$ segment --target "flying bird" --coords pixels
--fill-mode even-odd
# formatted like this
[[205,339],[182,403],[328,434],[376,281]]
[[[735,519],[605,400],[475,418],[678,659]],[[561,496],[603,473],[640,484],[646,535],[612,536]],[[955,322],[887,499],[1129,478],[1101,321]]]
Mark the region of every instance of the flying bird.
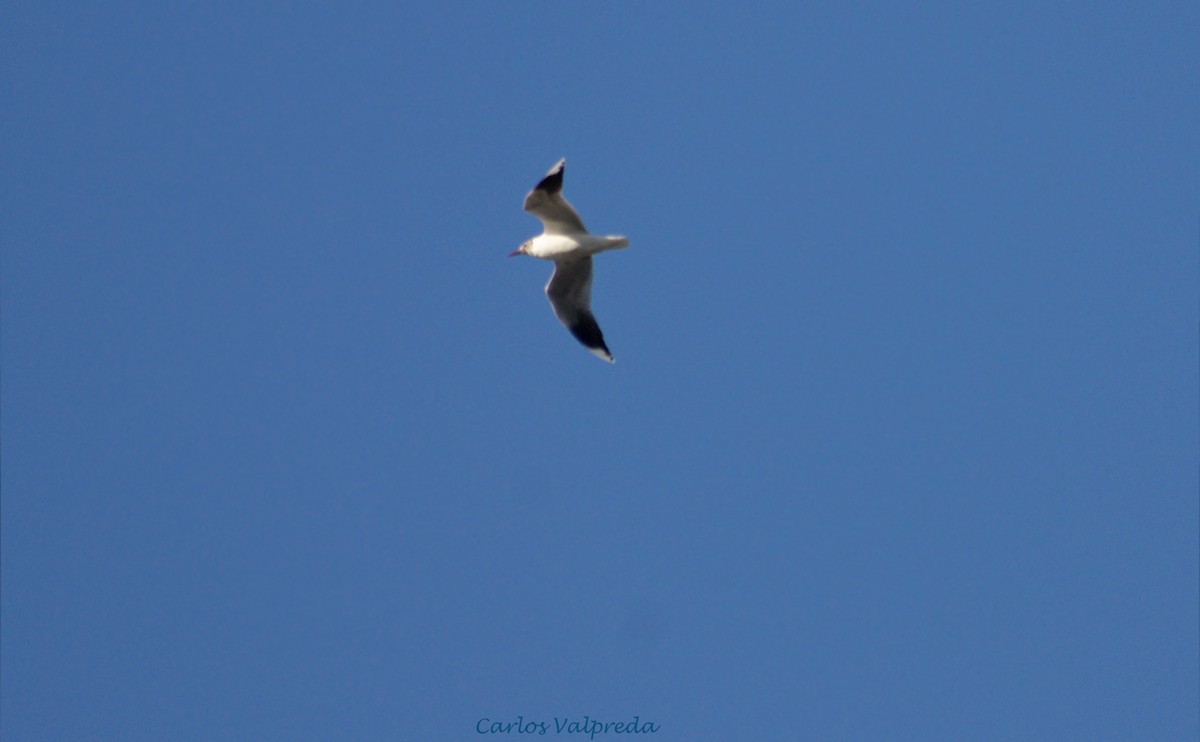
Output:
[[526,255],[555,262],[555,269],[545,289],[555,314],[562,323],[588,350],[610,363],[615,362],[590,308],[590,301],[593,273],[592,256],[601,251],[629,247],[629,240],[623,236],[601,236],[589,234],[579,215],[562,194],[565,158],[558,161],[525,198],[524,209],[538,218],[545,226],[542,234],[525,242],[508,256]]

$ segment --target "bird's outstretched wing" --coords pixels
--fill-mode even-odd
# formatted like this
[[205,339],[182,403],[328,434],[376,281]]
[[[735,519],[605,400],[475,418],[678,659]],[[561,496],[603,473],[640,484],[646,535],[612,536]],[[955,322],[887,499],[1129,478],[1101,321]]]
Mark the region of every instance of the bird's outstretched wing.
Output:
[[562,195],[565,158],[557,162],[546,175],[526,197],[523,209],[533,214],[543,222],[545,234],[571,234],[588,233],[579,215],[572,206]]
[[578,340],[594,354],[611,363],[615,361],[605,343],[601,330],[590,309],[590,300],[593,270],[591,256],[577,259],[558,261],[553,274],[546,287],[546,293],[557,317]]

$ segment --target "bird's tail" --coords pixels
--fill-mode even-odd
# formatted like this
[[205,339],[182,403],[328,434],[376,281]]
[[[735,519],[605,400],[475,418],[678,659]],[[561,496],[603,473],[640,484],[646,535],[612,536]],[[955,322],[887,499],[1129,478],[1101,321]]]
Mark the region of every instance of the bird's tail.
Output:
[[630,243],[627,237],[621,236],[610,235],[605,237],[608,244],[606,245],[605,249],[616,249],[628,247]]

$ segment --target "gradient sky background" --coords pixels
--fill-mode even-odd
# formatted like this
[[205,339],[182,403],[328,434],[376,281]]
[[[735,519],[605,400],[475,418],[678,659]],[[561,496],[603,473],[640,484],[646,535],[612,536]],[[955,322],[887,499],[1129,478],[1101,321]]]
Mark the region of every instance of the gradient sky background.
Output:
[[[0,17],[4,73],[0,182],[2,261],[2,733],[16,740],[451,740],[523,738],[476,734],[478,720],[547,720],[561,718],[654,721],[652,740],[1197,739],[1200,717],[1200,6],[1178,3],[671,4],[7,2]],[[504,256],[541,227],[520,205],[530,186],[566,155],[566,192],[595,232],[628,234],[633,247],[597,259],[594,307],[618,364],[597,361],[558,325],[542,292],[550,264]]]

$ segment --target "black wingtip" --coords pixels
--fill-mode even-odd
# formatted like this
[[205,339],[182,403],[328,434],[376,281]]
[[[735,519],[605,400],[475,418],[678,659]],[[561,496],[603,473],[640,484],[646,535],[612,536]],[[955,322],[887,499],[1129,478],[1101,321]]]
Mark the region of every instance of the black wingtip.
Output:
[[563,185],[563,178],[565,167],[565,158],[558,161],[537,185],[534,190],[541,190],[551,194],[555,194],[561,192]]
[[611,363],[615,361],[604,340],[603,335],[594,317],[588,314],[582,314],[575,323],[568,328],[576,339],[593,353]]

